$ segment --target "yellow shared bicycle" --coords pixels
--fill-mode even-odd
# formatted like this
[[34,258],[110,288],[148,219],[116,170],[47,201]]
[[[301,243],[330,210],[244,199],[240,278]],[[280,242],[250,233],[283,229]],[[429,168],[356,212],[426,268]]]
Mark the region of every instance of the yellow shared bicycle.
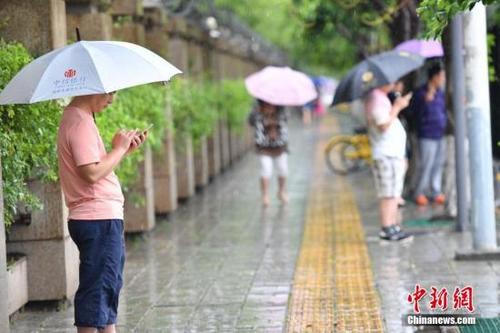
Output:
[[336,135],[330,139],[325,148],[325,158],[328,168],[333,172],[342,175],[361,170],[367,168],[371,163],[371,150],[369,140],[366,129],[355,129],[355,134],[351,135]]

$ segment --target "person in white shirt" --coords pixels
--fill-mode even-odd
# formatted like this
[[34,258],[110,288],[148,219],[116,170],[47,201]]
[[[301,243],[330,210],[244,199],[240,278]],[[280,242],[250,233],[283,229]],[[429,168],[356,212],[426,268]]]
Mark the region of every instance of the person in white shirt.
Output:
[[411,94],[396,99],[393,105],[387,95],[393,88],[393,83],[372,90],[365,98],[364,103],[373,160],[372,169],[379,202],[379,209],[381,230],[379,235],[380,239],[397,241],[410,238],[412,236],[402,230],[397,218],[398,202],[402,193],[406,168],[405,163],[406,133],[398,117],[399,112],[408,106]]

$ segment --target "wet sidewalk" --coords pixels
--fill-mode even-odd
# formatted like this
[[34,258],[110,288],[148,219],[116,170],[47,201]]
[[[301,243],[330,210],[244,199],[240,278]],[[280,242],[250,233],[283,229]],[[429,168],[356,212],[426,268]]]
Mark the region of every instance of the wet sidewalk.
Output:
[[[274,196],[271,206],[264,210],[260,203],[258,180],[258,161],[252,153],[246,156],[166,219],[159,221],[155,230],[145,235],[128,238],[124,288],[121,295],[118,323],[119,332],[247,332],[303,332],[314,333],[347,332],[412,332],[411,328],[402,326],[401,315],[413,312],[407,298],[417,283],[429,290],[431,286],[452,288],[469,284],[473,286],[477,315],[497,318],[499,312],[500,264],[493,262],[457,262],[453,260],[455,250],[470,245],[470,234],[453,233],[451,224],[426,227],[410,225],[411,230],[420,232],[412,242],[405,244],[393,243],[383,245],[378,239],[377,205],[370,172],[364,172],[348,177],[338,177],[327,172],[322,155],[322,149],[327,139],[339,130],[335,120],[328,116],[321,125],[305,128],[295,119],[291,120],[289,205],[283,207]],[[57,312],[45,312],[28,309],[18,314],[12,324],[12,332],[73,332],[73,307]],[[429,210],[420,213],[411,204],[402,211],[405,220],[427,217],[437,212]],[[276,185],[273,181],[272,193],[276,193]],[[342,126],[343,131],[349,131],[349,126]]]
[[[379,294],[385,329],[388,332],[413,332],[412,328],[403,326],[402,315],[414,313],[413,304],[407,301],[408,295],[414,292],[417,284],[426,289],[427,295],[419,302],[422,313],[439,313],[439,310],[429,309],[431,288],[435,287],[439,290],[446,288],[448,295],[448,310],[442,313],[450,314],[469,313],[463,310],[457,311],[453,309],[454,303],[453,294],[456,287],[463,288],[470,285],[473,289],[474,316],[488,319],[474,326],[460,327],[460,332],[500,332],[500,261],[455,261],[454,256],[457,251],[471,250],[472,236],[470,231],[460,233],[455,231],[454,221],[438,218],[446,214],[442,206],[418,207],[410,201],[400,211],[403,226],[409,231],[415,234],[413,241],[403,244],[381,242],[378,237],[379,228],[378,217],[378,209],[371,171],[365,170],[346,177],[355,195],[358,208],[362,215],[363,225],[374,273],[376,286]],[[341,116],[342,132],[352,133],[352,121]],[[500,245],[500,225],[497,218],[497,237]],[[438,327],[427,327],[428,332],[440,332]]]
[[[292,121],[290,165],[290,202],[286,207],[279,204],[274,194],[277,188],[274,182],[271,188],[272,202],[268,209],[263,209],[260,202],[258,182],[258,162],[254,154],[250,153],[236,163],[213,182],[166,219],[159,222],[154,230],[146,235],[127,239],[127,257],[125,269],[125,282],[120,301],[118,324],[119,332],[283,332],[288,300],[294,274],[296,257],[300,247],[315,141],[314,129],[302,130],[298,122]],[[12,332],[75,332],[73,325],[73,307],[59,312],[40,312],[29,310],[17,315],[12,325]]]

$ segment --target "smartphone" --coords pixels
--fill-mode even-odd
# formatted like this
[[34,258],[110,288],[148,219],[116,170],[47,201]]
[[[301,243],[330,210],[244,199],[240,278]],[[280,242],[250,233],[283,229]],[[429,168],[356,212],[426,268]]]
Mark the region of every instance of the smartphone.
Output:
[[143,133],[141,134],[144,134],[151,129],[154,125],[155,124],[151,124],[141,132]]

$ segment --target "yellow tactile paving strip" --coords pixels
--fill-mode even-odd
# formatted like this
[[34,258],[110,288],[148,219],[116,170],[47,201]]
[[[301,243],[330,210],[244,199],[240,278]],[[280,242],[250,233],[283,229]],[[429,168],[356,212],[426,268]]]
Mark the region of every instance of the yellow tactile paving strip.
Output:
[[323,121],[319,131],[322,139],[317,149],[310,197],[308,205],[303,238],[295,273],[292,294],[289,302],[287,320],[287,333],[371,332],[383,332],[379,298],[375,286],[360,216],[349,184],[341,177],[333,176],[327,171],[323,156],[323,148],[332,132],[337,126],[335,119],[330,117]]

